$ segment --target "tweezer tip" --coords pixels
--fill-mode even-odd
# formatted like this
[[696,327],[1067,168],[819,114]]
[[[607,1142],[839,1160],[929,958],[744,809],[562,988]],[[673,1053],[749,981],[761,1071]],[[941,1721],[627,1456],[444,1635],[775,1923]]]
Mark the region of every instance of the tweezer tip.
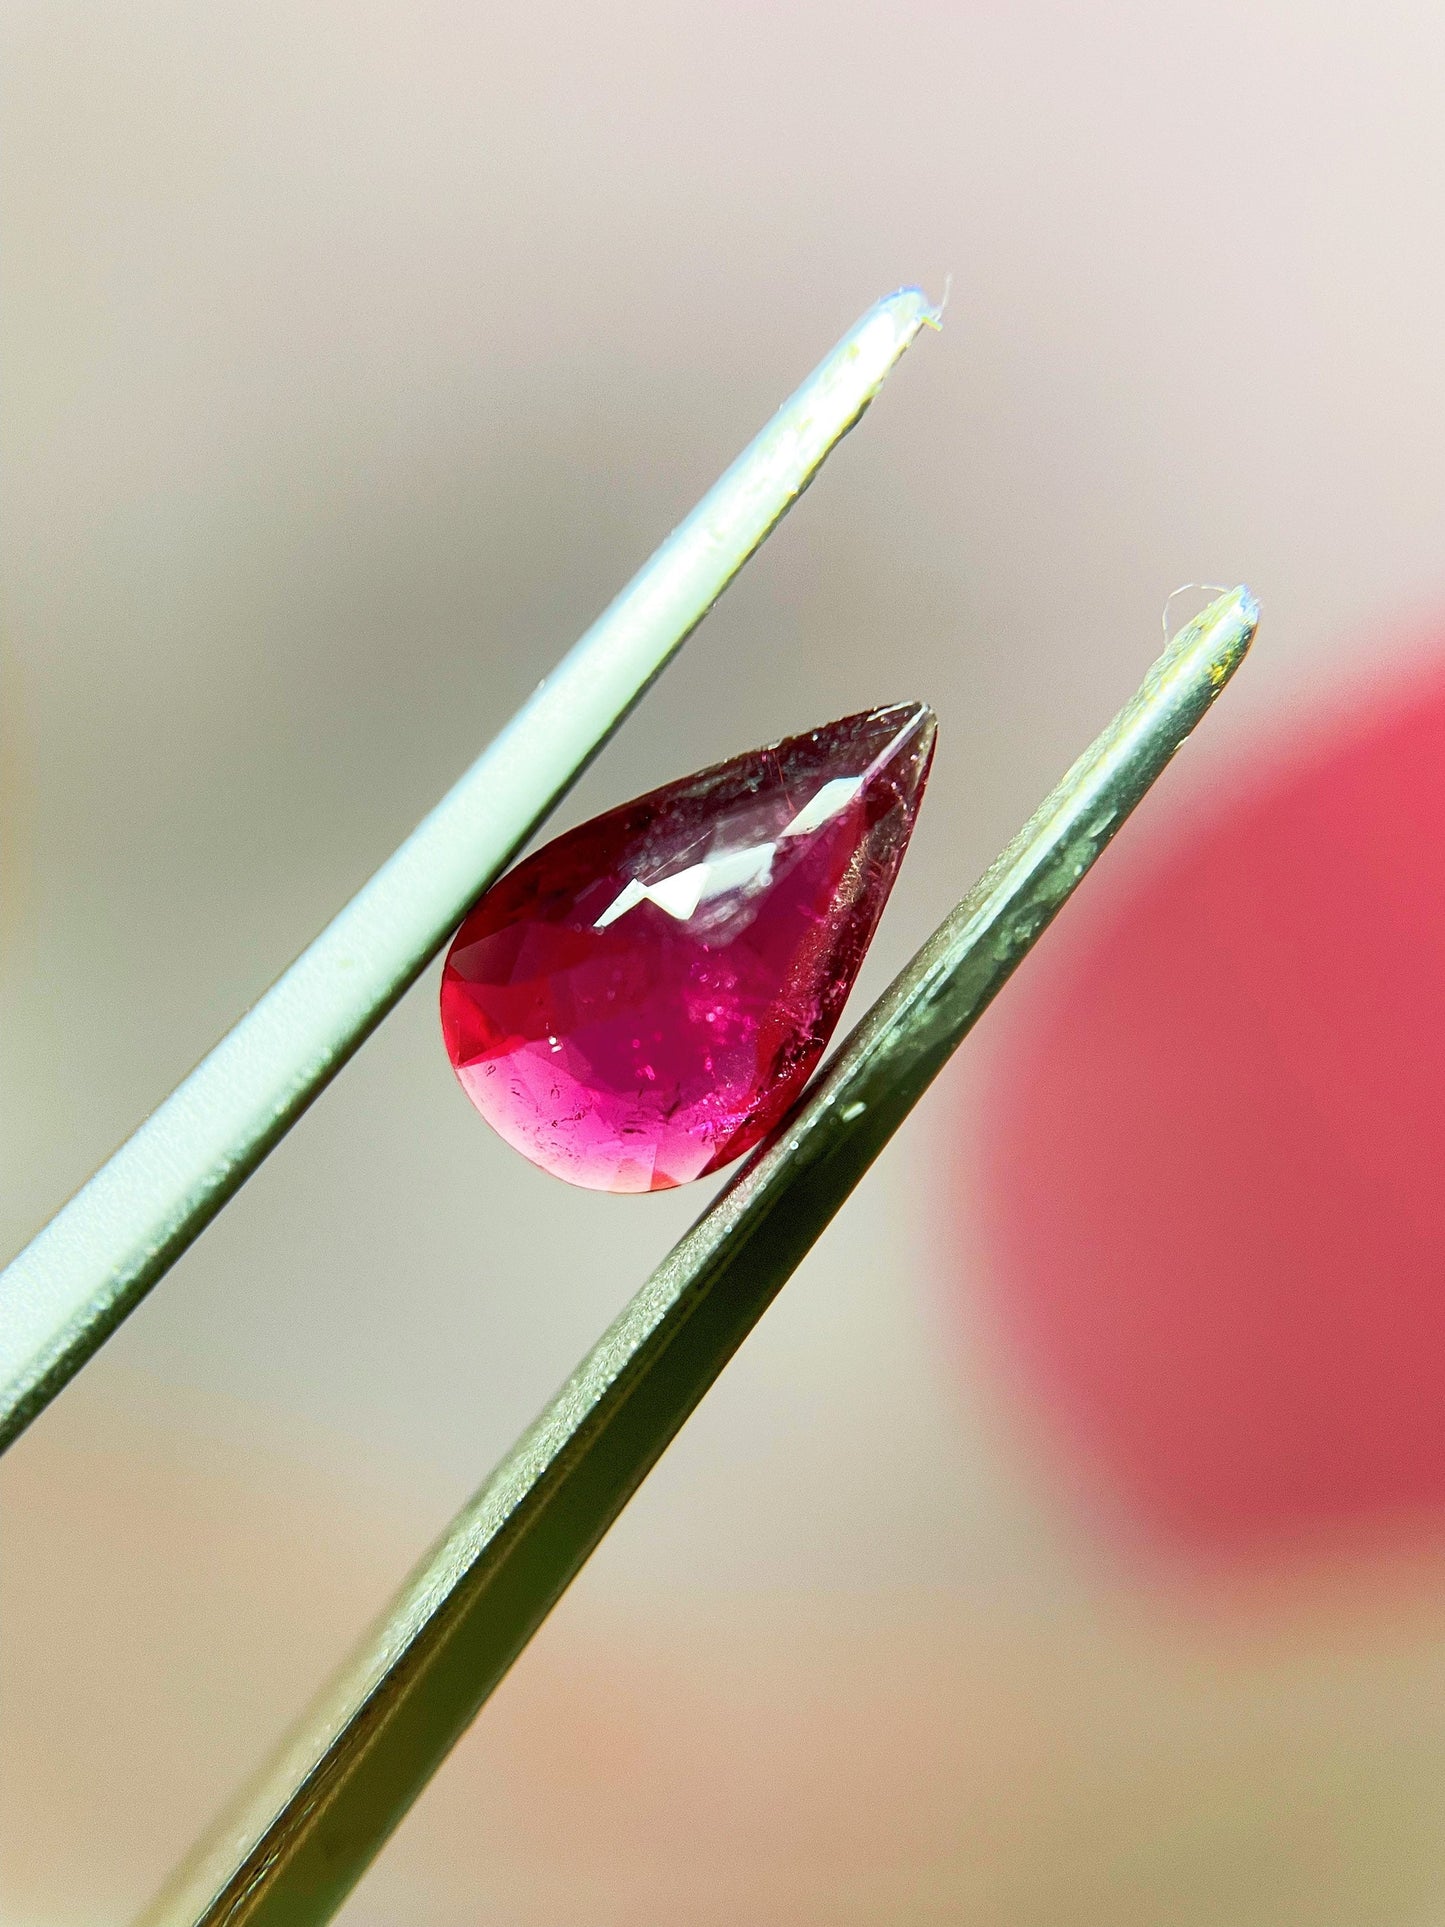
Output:
[[1230,652],[1236,665],[1250,649],[1259,623],[1261,611],[1258,600],[1246,585],[1240,583],[1228,597],[1222,598],[1218,608],[1219,615],[1230,620],[1235,630]]
[[1259,623],[1261,610],[1258,600],[1246,585],[1242,584],[1219,595],[1186,625],[1175,640],[1176,645],[1183,643],[1186,637],[1219,634],[1221,625],[1227,625],[1237,633],[1239,646],[1247,648]]
[[878,308],[892,313],[913,332],[925,326],[938,331],[941,327],[943,315],[951,289],[951,276],[941,300],[935,303],[921,287],[911,284],[902,286],[876,304]]
[[1175,667],[1191,665],[1189,673],[1205,672],[1216,695],[1232,676],[1252,646],[1260,616],[1260,605],[1246,584],[1221,594],[1171,641],[1160,664]]

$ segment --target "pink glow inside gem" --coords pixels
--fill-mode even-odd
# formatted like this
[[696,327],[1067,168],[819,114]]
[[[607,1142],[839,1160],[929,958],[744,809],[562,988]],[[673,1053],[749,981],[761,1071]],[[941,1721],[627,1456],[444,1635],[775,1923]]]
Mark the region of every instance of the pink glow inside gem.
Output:
[[755,1145],[787,1111],[815,1067],[840,1015],[908,845],[932,756],[936,721],[927,706],[910,703],[855,715],[668,785],[562,835],[501,879],[468,915],[450,948],[442,978],[441,1013],[445,1044],[463,1089],[501,1136],[540,1167],[577,1185],[623,1193],[669,1188],[713,1172]]

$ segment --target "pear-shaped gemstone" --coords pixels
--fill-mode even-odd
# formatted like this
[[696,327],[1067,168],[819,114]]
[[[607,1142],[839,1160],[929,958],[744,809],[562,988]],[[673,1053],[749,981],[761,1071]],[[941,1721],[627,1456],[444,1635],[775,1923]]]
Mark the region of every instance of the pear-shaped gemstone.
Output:
[[670,784],[564,834],[500,879],[471,912],[452,943],[443,974],[440,1011],[447,1050],[464,1090],[500,1135],[543,1169],[579,1185],[624,1193],[668,1188],[711,1173],[757,1143],[787,1111],[813,1070],[839,1018],[908,844],[932,756],[936,721],[927,706],[910,703],[855,715]]

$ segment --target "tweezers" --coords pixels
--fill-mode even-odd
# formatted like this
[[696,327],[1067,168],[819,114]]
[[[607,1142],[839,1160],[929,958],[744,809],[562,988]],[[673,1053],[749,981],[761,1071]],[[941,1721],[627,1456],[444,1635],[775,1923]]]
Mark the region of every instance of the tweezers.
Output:
[[[1175,637],[1123,709],[853,1031],[773,1138],[753,1153],[624,1310],[407,1581],[361,1647],[235,1807],[193,1853],[143,1918],[152,1927],[311,1927],[330,1918],[735,1351],[961,1041],[1230,678],[1252,641],[1259,609],[1243,587],[1218,598]],[[863,412],[904,350],[936,313],[918,290],[902,290],[868,311],[616,599],[442,802],[234,1029],[0,1276],[0,1450],[10,1443],[81,1368],[258,1165],[431,960],[469,906],[521,848]]]

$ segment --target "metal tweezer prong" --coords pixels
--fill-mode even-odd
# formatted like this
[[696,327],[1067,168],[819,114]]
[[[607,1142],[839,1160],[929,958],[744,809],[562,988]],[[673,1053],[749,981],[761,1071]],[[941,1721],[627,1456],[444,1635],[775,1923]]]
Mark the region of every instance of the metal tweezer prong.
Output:
[[481,892],[498,876],[621,722],[866,408],[895,362],[936,312],[918,289],[903,289],[870,308],[639,572],[429,816],[194,1071],[0,1274],[0,1451],[4,1450],[85,1363],[205,1227],[416,979]]
[[1170,644],[1139,690],[853,1032],[777,1137],[759,1149],[665,1260],[408,1581],[388,1613],[248,1795],[185,1866],[145,1918],[151,1927],[316,1927],[331,1916],[731,1356],[945,1062],[1230,678],[1252,640],[1258,612],[1241,588],[1216,600]]

